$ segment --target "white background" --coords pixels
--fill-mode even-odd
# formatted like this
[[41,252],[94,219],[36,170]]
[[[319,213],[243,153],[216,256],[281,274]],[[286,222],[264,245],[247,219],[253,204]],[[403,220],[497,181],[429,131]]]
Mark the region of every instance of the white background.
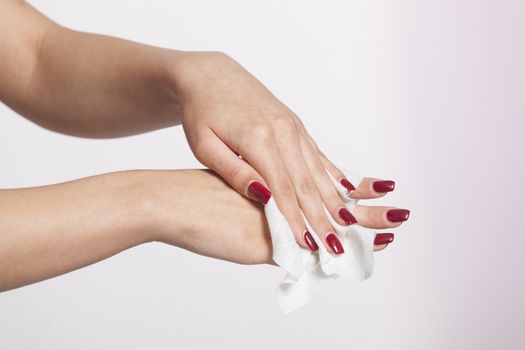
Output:
[[[336,162],[365,175],[397,180],[396,192],[378,202],[412,209],[410,221],[397,230],[396,241],[386,250],[376,255],[375,276],[361,284],[339,281],[294,314],[284,317],[277,308],[274,291],[283,273],[270,266],[241,266],[194,255],[176,248],[155,244],[137,247],[88,268],[30,286],[0,294],[0,349],[189,349],[196,348],[243,349],[322,348],[393,349],[525,349],[524,323],[525,293],[523,209],[524,180],[525,54],[525,4],[521,1],[267,1],[51,1],[32,1],[35,6],[59,23],[76,29],[118,36],[160,46],[191,50],[222,50],[241,62],[299,115],[324,151]],[[9,188],[48,184],[120,169],[198,167],[187,145],[181,128],[173,128],[135,137],[113,140],[83,140],[42,130],[0,104],[0,187]]]

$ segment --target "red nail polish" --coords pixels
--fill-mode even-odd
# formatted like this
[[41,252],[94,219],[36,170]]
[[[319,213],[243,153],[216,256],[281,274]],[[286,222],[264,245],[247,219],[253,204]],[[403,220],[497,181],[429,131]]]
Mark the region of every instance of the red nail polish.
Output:
[[380,245],[389,244],[393,242],[394,238],[394,234],[392,233],[377,233],[374,240],[374,245]]
[[339,214],[342,220],[343,219],[347,224],[347,225],[351,225],[355,223],[357,223],[357,221],[353,215],[345,208],[341,208],[339,211]]
[[341,185],[343,185],[349,192],[355,190],[356,188],[346,179],[344,178],[340,180]]
[[310,231],[306,231],[304,235],[304,239],[307,245],[312,252],[314,252],[318,250],[319,248],[317,244],[310,233],[308,232]]
[[272,194],[265,186],[260,183],[256,181],[253,181],[249,186],[247,191],[249,196],[254,199],[265,204],[268,202]]
[[389,221],[394,222],[400,222],[407,221],[409,217],[410,211],[405,209],[392,209],[387,212],[387,217]]
[[379,193],[384,193],[393,191],[395,188],[395,182],[393,181],[387,180],[384,180],[380,181],[375,181],[373,184],[373,190]]
[[344,250],[342,245],[340,241],[334,233],[331,233],[326,236],[326,240],[328,244],[334,253],[338,255],[344,253]]

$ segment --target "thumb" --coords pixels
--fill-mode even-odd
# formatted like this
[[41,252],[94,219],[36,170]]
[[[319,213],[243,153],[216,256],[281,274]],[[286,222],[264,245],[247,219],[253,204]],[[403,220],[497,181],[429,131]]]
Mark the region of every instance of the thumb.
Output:
[[195,148],[195,155],[200,162],[216,172],[238,192],[247,197],[258,201],[265,204],[270,200],[271,194],[266,183],[260,174],[248,163],[242,159],[214,134],[201,137]]

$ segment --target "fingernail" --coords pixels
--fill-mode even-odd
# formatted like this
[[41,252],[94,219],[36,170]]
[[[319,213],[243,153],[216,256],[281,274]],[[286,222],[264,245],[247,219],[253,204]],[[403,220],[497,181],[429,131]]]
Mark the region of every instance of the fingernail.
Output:
[[341,185],[343,185],[349,192],[355,190],[356,188],[346,179],[344,178],[340,180]]
[[343,219],[347,224],[347,225],[351,225],[355,223],[357,223],[357,221],[353,215],[345,208],[341,208],[339,211],[339,214],[342,220]]
[[334,233],[331,233],[326,236],[326,240],[328,244],[334,253],[338,255],[344,253],[344,250],[342,245],[340,241]]
[[314,252],[318,250],[319,248],[317,244],[310,233],[308,232],[310,231],[306,231],[304,235],[304,239],[307,245],[312,252]]
[[256,181],[254,181],[249,185],[248,190],[248,195],[252,198],[264,204],[267,204],[272,194],[265,186],[260,183]]
[[373,183],[373,187],[374,191],[381,193],[384,193],[393,191],[395,188],[395,182],[393,181],[387,180],[384,180],[380,181],[376,181]]
[[394,222],[400,222],[407,221],[409,217],[410,211],[405,209],[392,209],[387,212],[387,217],[389,221]]
[[374,241],[374,245],[380,245],[389,244],[393,242],[394,238],[394,234],[392,233],[379,233],[381,234],[376,234]]

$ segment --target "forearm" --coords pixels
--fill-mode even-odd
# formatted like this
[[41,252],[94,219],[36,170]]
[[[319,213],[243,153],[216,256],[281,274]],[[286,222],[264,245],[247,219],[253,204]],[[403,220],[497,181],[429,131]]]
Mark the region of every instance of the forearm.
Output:
[[106,258],[131,247],[151,240],[145,216],[143,214],[141,198],[137,190],[144,177],[143,172],[121,172],[97,176],[56,185],[24,189],[0,190],[0,291],[6,290],[42,280],[80,268]]
[[44,127],[64,133],[88,137],[115,137],[148,131],[180,123],[181,108],[178,99],[170,85],[171,81],[168,71],[172,72],[182,52],[154,47],[116,38],[73,31],[56,25],[25,3],[4,0],[4,14],[0,16],[0,24],[4,37],[1,41],[0,59],[3,63],[0,68],[0,78],[8,83],[0,86],[0,98],[18,112]]
[[258,206],[235,191],[214,173],[208,170],[142,170],[111,173],[54,185],[23,189],[0,190],[0,291],[11,289],[62,274],[89,265],[140,244],[155,241],[167,243],[203,255],[244,264],[271,263],[271,244],[262,206]]

